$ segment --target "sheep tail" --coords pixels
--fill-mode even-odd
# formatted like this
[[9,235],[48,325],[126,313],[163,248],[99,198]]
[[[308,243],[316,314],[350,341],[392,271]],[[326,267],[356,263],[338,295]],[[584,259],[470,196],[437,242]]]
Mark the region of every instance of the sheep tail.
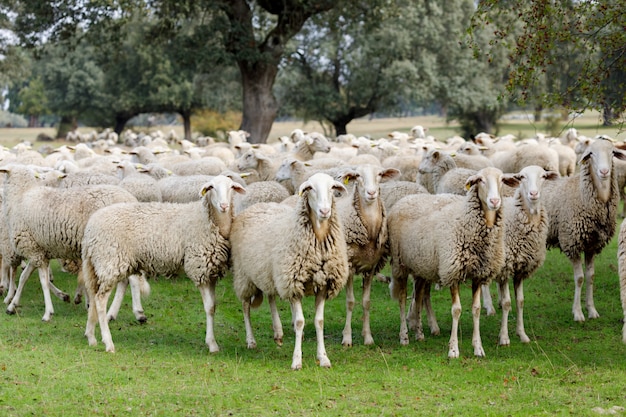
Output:
[[262,304],[263,300],[263,293],[261,290],[257,289],[257,290],[251,299],[251,307],[253,308],[257,308]]

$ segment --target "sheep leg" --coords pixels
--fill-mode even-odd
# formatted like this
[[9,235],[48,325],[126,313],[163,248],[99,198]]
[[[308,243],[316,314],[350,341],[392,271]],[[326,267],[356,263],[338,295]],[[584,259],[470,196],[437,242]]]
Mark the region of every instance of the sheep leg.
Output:
[[426,284],[425,280],[415,279],[412,299],[407,318],[409,323],[409,327],[415,332],[415,337],[416,341],[422,341],[425,339],[423,331],[422,318],[422,311],[424,304],[424,291]]
[[600,317],[600,316],[595,307],[593,295],[594,291],[595,270],[594,265],[594,259],[595,255],[591,253],[585,253],[585,266],[586,290],[586,305],[589,319],[595,319]]
[[[498,282],[498,287],[500,296],[502,312],[501,327],[499,337],[499,346],[510,346],[510,340],[508,332],[508,319],[511,308],[511,301],[508,278],[504,278],[501,282]],[[486,285],[482,289],[490,287]]]
[[[96,294],[92,303],[90,303],[90,310],[93,303],[96,311],[101,331],[102,340],[105,345],[105,352],[115,353],[115,347],[113,343],[107,316],[107,308],[108,300],[113,289],[106,289],[100,288]],[[87,315],[91,318],[92,314]],[[88,322],[88,330],[90,326]],[[95,323],[91,326],[95,327]]]
[[523,283],[523,279],[518,277],[514,277],[514,288],[516,300],[517,318],[517,324],[516,331],[522,343],[529,343],[530,339],[527,335],[525,331],[523,315],[524,303]]
[[205,343],[209,347],[209,351],[212,353],[219,352],[219,347],[214,336],[214,325],[215,303],[215,281],[211,281],[207,284],[202,284],[198,286],[202,297],[207,322]]
[[577,256],[571,260],[573,267],[574,273],[575,289],[574,300],[572,310],[574,317],[574,321],[586,321],[581,307],[581,298],[582,286],[585,279],[582,264],[581,256]]
[[392,277],[389,285],[391,297],[398,300],[400,313],[400,329],[399,336],[401,345],[408,345],[409,343],[408,331],[406,317],[407,282],[407,277],[403,270],[392,263]]
[[352,347],[352,330],[351,325],[352,315],[355,303],[354,291],[353,284],[353,275],[350,274],[347,281],[345,286],[346,300],[346,316],[345,325],[342,334],[343,334],[342,345],[348,347]]
[[16,307],[20,305],[20,300],[23,289],[30,276],[35,269],[31,262],[28,262],[25,268],[23,269],[19,279],[17,288],[7,308],[6,312],[9,314],[16,314]]
[[[620,298],[624,317],[623,320],[622,338],[624,343],[626,344],[626,271],[622,271],[620,267],[619,275],[620,293]],[[620,258],[624,255],[619,254]],[[621,264],[621,258],[619,263]]]
[[96,324],[98,320],[98,315],[96,305],[93,301],[88,303],[88,317],[86,326],[85,331],[85,336],[87,337],[89,346],[97,346],[97,341],[95,337],[95,330]]
[[[141,296],[142,280],[145,280],[145,276],[134,275],[130,275],[128,278],[131,290],[131,294],[132,306],[133,313],[137,321],[143,324],[147,321],[141,302]],[[143,284],[148,284],[144,281]]]
[[481,285],[472,283],[472,300],[473,328],[472,344],[474,348],[474,355],[478,357],[484,357],[485,355],[481,339],[480,330],[481,299]]
[[82,268],[80,268],[77,275],[77,286],[75,292],[74,298],[73,300],[74,304],[80,304],[82,301],[83,295],[87,294],[86,293],[86,290],[84,281],[84,277],[82,272]]
[[6,261],[2,260],[1,262],[0,260],[0,295],[4,295],[5,291],[8,291],[8,289],[10,285],[10,275],[9,270],[10,266]]
[[450,288],[452,303],[451,313],[452,317],[452,325],[451,334],[449,342],[449,349],[448,358],[458,358],[460,353],[459,351],[458,338],[458,329],[459,321],[461,313],[461,306],[459,288],[458,283],[454,283]]
[[112,302],[107,313],[107,321],[115,321],[120,310],[127,287],[129,283],[129,279],[123,279],[117,283],[115,294]]
[[51,287],[57,288],[51,283],[50,278],[48,264],[45,265],[38,268],[39,276],[42,289],[44,296],[45,310],[43,318],[42,316],[42,321],[49,322],[54,314],[54,310],[52,302],[50,293]]
[[315,304],[315,316],[314,323],[316,331],[317,343],[317,358],[319,361],[320,367],[329,368],[332,366],[326,352],[324,338],[324,313],[325,301],[327,297],[327,291],[325,287],[320,289],[316,295]]
[[362,295],[363,317],[363,323],[362,334],[364,341],[364,345],[373,345],[374,341],[371,330],[370,323],[371,292],[371,288],[373,277],[373,273],[370,272],[363,275],[363,288]]
[[247,300],[242,301],[242,307],[244,319],[244,323],[246,334],[246,341],[248,349],[255,349],[257,346],[256,341],[253,334],[253,330],[251,324],[250,316],[250,312],[251,304],[250,299],[245,299]]
[[438,336],[440,333],[440,329],[437,322],[436,316],[432,307],[432,303],[430,293],[431,295],[431,284],[427,283],[424,288],[423,306],[426,310],[428,323],[430,329],[431,335]]
[[16,290],[15,277],[16,272],[16,268],[12,267],[13,266],[8,265],[7,272],[3,271],[3,274],[7,273],[8,279],[8,283],[6,296],[4,300],[4,304],[9,304],[13,298],[15,294]]
[[486,311],[486,315],[488,316],[495,315],[496,312],[493,304],[492,299],[490,292],[490,285],[486,284],[482,286],[482,291],[483,305]]
[[295,343],[293,355],[291,368],[294,370],[298,370],[302,368],[302,345],[303,333],[305,321],[303,313],[302,308],[301,300],[297,299],[291,301],[292,321],[294,326],[295,336]]
[[276,303],[276,297],[273,295],[268,295],[268,301],[270,308],[274,338],[275,343],[279,346],[283,346],[283,330],[282,325],[278,311]]

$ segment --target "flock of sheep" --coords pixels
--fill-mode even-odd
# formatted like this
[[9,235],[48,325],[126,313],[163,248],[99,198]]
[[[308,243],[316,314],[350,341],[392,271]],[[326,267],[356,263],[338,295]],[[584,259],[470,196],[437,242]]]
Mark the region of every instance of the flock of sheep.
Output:
[[[37,268],[45,302],[44,322],[54,313],[50,292],[67,301],[69,296],[54,285],[49,261],[56,258],[66,270],[77,274],[76,303],[84,297],[89,310],[85,332],[89,345],[97,345],[95,330],[98,324],[107,353],[115,350],[108,322],[117,317],[125,291],[130,285],[134,317],[146,321],[140,297],[149,291],[148,278],[184,271],[200,291],[206,315],[206,343],[211,353],[219,350],[213,329],[217,281],[231,271],[235,293],[242,303],[247,347],[256,348],[249,311],[268,299],[275,342],[282,345],[283,330],[276,303],[277,297],[290,302],[295,341],[291,368],[302,368],[303,296],[314,296],[317,357],[321,367],[331,367],[324,345],[324,304],[345,289],[346,317],[342,345],[353,345],[351,321],[355,302],[353,276],[362,275],[363,344],[375,344],[370,327],[370,287],[388,261],[391,265],[390,293],[400,307],[400,344],[409,344],[409,326],[419,341],[424,338],[421,310],[425,309],[431,334],[440,332],[430,299],[431,285],[450,288],[452,299],[452,325],[448,357],[459,357],[458,326],[461,309],[459,289],[463,281],[472,283],[473,348],[475,356],[485,356],[480,334],[481,299],[487,314],[495,314],[488,285],[495,280],[502,317],[499,345],[509,345],[508,320],[511,304],[508,281],[513,280],[517,317],[515,330],[522,343],[529,343],[523,320],[523,284],[544,262],[548,247],[557,247],[572,261],[575,289],[572,311],[576,322],[585,320],[581,305],[582,286],[585,282],[587,318],[599,318],[593,302],[594,258],[615,234],[618,204],[626,183],[626,156],[609,137],[586,138],[571,128],[563,138],[538,137],[524,140],[480,134],[471,142],[455,136],[443,142],[428,135],[425,128],[416,125],[409,133],[393,132],[381,140],[344,135],[331,141],[321,133],[296,130],[272,144],[252,145],[243,131],[230,131],[227,142],[194,143],[163,134],[104,137],[56,149],[44,156],[22,144],[0,153],[0,171],[4,176],[0,229],[1,287],[8,313],[15,314],[26,281]],[[620,230],[618,255],[622,303],[626,320],[626,227]],[[409,297],[409,276],[414,287]]]

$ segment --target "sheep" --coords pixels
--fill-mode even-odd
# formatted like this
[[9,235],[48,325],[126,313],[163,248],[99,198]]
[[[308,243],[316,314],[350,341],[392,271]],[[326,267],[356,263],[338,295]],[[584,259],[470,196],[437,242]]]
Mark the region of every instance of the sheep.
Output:
[[350,271],[346,285],[346,319],[343,333],[342,346],[352,346],[352,331],[351,322],[355,301],[353,284],[354,274],[361,274],[363,279],[362,295],[363,321],[362,335],[366,346],[374,344],[370,326],[370,296],[372,279],[384,266],[387,260],[388,244],[388,238],[385,207],[381,198],[379,186],[381,182],[392,180],[400,175],[400,171],[394,168],[384,168],[374,165],[361,165],[345,173],[337,178],[343,183],[356,182],[352,195],[342,198],[337,202],[337,207],[343,228],[347,246]]
[[[581,306],[581,288],[586,279],[586,304],[588,316],[591,319],[599,317],[593,301],[594,258],[608,243],[614,234],[616,226],[616,217],[619,195],[613,157],[626,161],[626,154],[615,148],[610,140],[594,140],[584,152],[579,162],[579,172],[575,175],[544,184],[545,199],[544,203],[549,215],[549,231],[547,239],[547,247],[558,247],[568,258],[573,265],[575,288],[572,311],[575,321],[585,321]],[[581,257],[584,252],[584,271]]]
[[279,203],[290,196],[292,194],[282,185],[276,181],[259,181],[246,186],[246,195],[236,195],[234,199],[234,214],[237,215],[247,208],[254,204],[262,202],[274,202]]
[[245,193],[245,188],[224,176],[218,175],[200,189],[203,200],[186,204],[176,204],[160,202],[119,204],[104,208],[93,214],[86,226],[82,244],[83,274],[91,302],[89,306],[88,317],[85,333],[90,346],[96,346],[95,327],[99,321],[103,341],[107,353],[115,350],[108,324],[106,306],[112,290],[116,284],[134,274],[145,273],[149,275],[174,273],[183,268],[187,276],[194,282],[201,294],[207,319],[206,344],[212,353],[220,350],[215,340],[213,328],[213,320],[215,309],[215,288],[217,281],[227,271],[230,249],[229,237],[233,216],[232,207],[233,193]]
[[299,129],[295,129],[290,136],[294,139],[297,139],[295,146],[291,152],[291,156],[302,161],[312,160],[316,152],[328,153],[331,149],[331,145],[328,139],[323,135],[317,132],[313,132],[306,134]]
[[[7,313],[14,314],[19,303],[23,288],[33,270],[37,267],[44,295],[45,307],[43,321],[49,322],[54,312],[50,296],[49,260],[53,258],[72,260],[81,258],[81,241],[88,218],[97,209],[113,203],[138,201],[130,193],[117,186],[107,185],[99,185],[69,188],[55,188],[40,185],[32,170],[28,167],[13,165],[0,168],[6,175],[4,189],[4,212],[8,223],[9,233],[15,252],[29,262],[22,272],[16,292],[7,309]],[[66,293],[63,298],[69,298]]]
[[171,170],[174,174],[181,175],[195,175],[199,174],[204,175],[218,175],[223,171],[227,169],[227,165],[218,157],[205,157],[198,160],[190,160],[183,162],[176,163],[171,166]]
[[507,151],[497,152],[490,157],[493,165],[506,173],[516,173],[526,166],[531,165],[536,165],[540,166],[546,170],[559,172],[559,157],[557,151],[545,145],[533,145],[527,144],[515,147],[515,149]]
[[448,153],[435,149],[427,151],[419,165],[419,179],[428,191],[434,194],[449,193],[463,195],[465,194],[465,180],[472,175],[474,175],[477,171],[464,168],[457,168],[454,160]]
[[411,194],[428,193],[428,190],[423,186],[413,181],[388,181],[380,184],[380,194],[387,211],[398,201],[404,197]]
[[[508,316],[511,309],[511,299],[509,291],[509,278],[513,277],[517,314],[516,332],[522,343],[529,343],[530,339],[525,332],[523,318],[524,297],[523,292],[523,281],[530,277],[544,262],[546,255],[546,242],[548,230],[548,215],[542,203],[542,190],[544,182],[556,180],[560,176],[557,172],[545,170],[538,166],[527,166],[514,176],[519,180],[520,184],[513,197],[504,198],[503,205],[505,221],[505,266],[494,279],[498,284],[502,310],[502,317],[499,344],[507,347],[510,343],[508,332]],[[493,309],[489,292],[489,286],[484,286],[483,291],[484,306]]]
[[618,268],[620,292],[620,296],[624,319],[623,317],[622,340],[626,345],[626,222],[622,222],[619,230],[618,241],[618,248],[617,252]]
[[[193,175],[183,176],[174,175],[163,178],[158,181],[158,185],[160,190],[163,202],[182,203],[187,203],[201,199],[201,195],[198,194],[198,190],[206,183],[213,179],[216,176],[206,175]],[[243,186],[247,185],[241,175],[229,170],[227,170],[219,174],[226,176],[235,182]]]
[[235,218],[231,232],[233,285],[237,297],[242,301],[247,344],[248,348],[255,348],[256,344],[250,323],[250,307],[259,307],[265,293],[270,303],[275,342],[282,344],[282,328],[275,304],[275,296],[290,301],[295,335],[295,343],[291,368],[295,370],[302,368],[302,345],[304,322],[302,307],[302,297],[315,294],[315,325],[317,337],[317,357],[321,367],[330,367],[331,363],[325,350],[323,328],[325,300],[337,296],[348,280],[349,268],[346,242],[335,204],[334,193],[347,191],[344,186],[326,173],[316,173],[300,186],[295,208],[285,204],[269,203],[260,203],[250,207]]
[[129,161],[122,161],[117,165],[118,169],[118,175],[120,179],[119,186],[125,189],[135,196],[139,202],[163,201],[161,191],[158,185],[158,181],[152,177],[144,174],[139,171],[140,166],[138,167]]
[[239,158],[235,162],[236,167],[240,172],[244,172],[248,170],[255,170],[258,174],[259,180],[274,180],[278,169],[280,165],[281,160],[270,157],[255,149],[250,149]]
[[381,164],[384,168],[397,168],[402,173],[398,180],[409,181],[414,181],[419,171],[419,166],[422,159],[422,155],[396,155],[384,159]]
[[[452,325],[448,356],[452,358],[459,358],[458,327],[461,310],[459,284],[467,279],[472,281],[472,311],[474,326],[472,341],[475,356],[485,356],[479,330],[481,285],[489,282],[504,266],[504,219],[502,207],[501,189],[504,182],[514,187],[519,181],[512,176],[504,174],[497,168],[487,167],[467,179],[467,196],[419,194],[405,197],[393,206],[388,215],[388,221],[392,274],[390,289],[392,297],[399,300],[401,317],[400,344],[409,344],[405,312],[407,277],[411,274],[415,281],[415,308],[420,318],[424,287],[434,283],[450,288],[452,299]],[[417,339],[422,339],[421,324],[418,325]]]

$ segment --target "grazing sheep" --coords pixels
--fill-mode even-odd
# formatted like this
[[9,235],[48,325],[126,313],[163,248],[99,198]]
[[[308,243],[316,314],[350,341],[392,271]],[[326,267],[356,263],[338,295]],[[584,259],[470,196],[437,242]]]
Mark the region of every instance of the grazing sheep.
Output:
[[[495,279],[498,284],[500,302],[502,309],[502,319],[499,340],[499,345],[509,345],[510,341],[508,333],[508,316],[511,309],[511,299],[509,291],[509,279],[513,277],[517,314],[516,332],[522,343],[529,343],[530,339],[525,332],[523,318],[524,297],[523,290],[523,281],[530,277],[544,262],[546,254],[546,241],[548,230],[548,215],[542,203],[542,189],[545,181],[551,181],[559,178],[559,173],[552,171],[546,171],[538,166],[527,166],[514,176],[519,180],[520,184],[513,197],[506,197],[503,202],[505,222],[505,266]],[[492,305],[488,286],[484,286],[483,291],[483,298],[485,306]]]
[[363,320],[362,334],[365,346],[374,344],[370,326],[370,296],[372,279],[384,266],[387,260],[388,246],[388,239],[386,210],[380,195],[379,183],[394,179],[401,174],[396,168],[384,168],[374,165],[361,165],[340,176],[341,183],[356,182],[353,194],[338,200],[337,207],[344,231],[347,246],[350,271],[346,285],[346,319],[343,333],[342,346],[352,346],[352,331],[351,322],[355,301],[353,284],[354,274],[361,274],[363,281],[362,294]]
[[[581,306],[581,290],[586,279],[586,305],[589,319],[600,317],[594,305],[593,294],[594,270],[594,258],[608,243],[615,233],[617,207],[619,196],[613,158],[625,160],[626,154],[616,149],[610,140],[594,140],[585,150],[579,162],[580,170],[576,175],[549,182],[544,185],[545,198],[544,203],[549,215],[549,231],[547,239],[547,247],[558,247],[569,259],[573,266],[575,287],[574,300],[572,310],[575,321],[585,321]],[[584,252],[584,270],[581,256]]]
[[108,323],[106,308],[109,297],[113,288],[131,275],[144,273],[150,275],[175,273],[182,268],[200,291],[206,313],[207,325],[205,341],[211,352],[217,352],[219,348],[215,340],[213,329],[213,319],[215,308],[215,284],[227,271],[230,248],[229,237],[233,217],[232,208],[233,192],[245,193],[245,188],[224,176],[217,176],[201,188],[202,201],[185,204],[149,203],[119,204],[105,208],[93,214],[85,229],[82,252],[84,280],[91,300],[85,334],[91,346],[96,346],[95,325],[99,321],[103,341],[107,352],[115,352]]
[[[467,280],[472,281],[472,311],[474,326],[472,340],[475,356],[485,356],[479,326],[481,285],[489,282],[504,267],[504,218],[501,203],[502,184],[516,185],[518,180],[492,167],[483,169],[467,179],[467,196],[419,194],[405,197],[393,206],[388,215],[388,222],[392,272],[391,293],[394,298],[399,300],[401,323],[400,338],[401,344],[408,344],[408,335],[405,312],[407,277],[412,274],[415,282],[414,306],[420,318],[425,286],[435,283],[450,288],[452,299],[452,325],[448,356],[454,358],[459,357],[458,328],[461,309],[459,284]],[[418,323],[417,338],[422,340],[421,323]]]
[[256,346],[250,322],[250,307],[259,307],[265,294],[270,302],[275,341],[282,345],[282,328],[275,304],[275,296],[290,301],[295,335],[295,343],[291,369],[302,369],[302,346],[304,323],[302,307],[302,297],[315,294],[315,324],[317,339],[317,357],[321,367],[330,367],[331,363],[325,351],[323,327],[325,301],[336,296],[344,286],[348,278],[349,270],[346,243],[337,211],[335,207],[334,192],[346,192],[345,187],[327,174],[317,172],[302,184],[299,190],[299,197],[295,208],[285,204],[261,203],[250,207],[235,218],[231,232],[233,285],[237,296],[242,302],[248,349]]
[[[21,274],[16,292],[7,309],[7,313],[14,314],[19,303],[22,291],[31,272],[37,267],[44,295],[45,307],[43,321],[49,321],[54,311],[50,297],[49,261],[54,258],[68,260],[81,259],[81,243],[86,223],[92,213],[104,206],[120,202],[137,202],[136,198],[120,187],[111,185],[98,185],[68,188],[56,188],[40,185],[33,171],[28,167],[12,165],[0,169],[6,176],[4,188],[4,211],[8,224],[9,232],[16,254],[27,260],[28,264]],[[70,298],[65,293],[63,298]]]

